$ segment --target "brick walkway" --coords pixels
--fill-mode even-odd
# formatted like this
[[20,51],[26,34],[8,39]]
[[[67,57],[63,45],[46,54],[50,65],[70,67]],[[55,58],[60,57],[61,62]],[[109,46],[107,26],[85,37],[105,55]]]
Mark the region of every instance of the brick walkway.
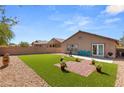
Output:
[[[3,69],[0,69],[0,87],[45,87],[49,85],[39,76],[30,68],[22,62],[19,58],[15,56],[11,56],[10,58],[10,62],[9,66]],[[0,56],[0,68],[2,65],[2,59]]]
[[122,58],[114,60],[114,63],[118,64],[117,77],[115,85],[117,87],[124,87],[124,59],[120,59]]
[[[83,62],[71,62],[73,61],[66,62],[67,68],[66,68],[68,71],[76,73],[82,76],[88,77],[90,74],[96,70],[95,66],[91,65],[90,66],[90,62],[85,60],[81,61]],[[60,68],[60,64],[56,64],[54,65]]]

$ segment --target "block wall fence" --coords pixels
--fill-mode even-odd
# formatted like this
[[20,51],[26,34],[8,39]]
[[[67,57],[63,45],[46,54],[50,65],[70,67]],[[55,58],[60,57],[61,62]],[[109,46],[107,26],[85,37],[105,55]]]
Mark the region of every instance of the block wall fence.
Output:
[[62,48],[49,48],[45,47],[47,48],[39,47],[35,47],[31,46],[29,47],[0,47],[0,55],[4,55],[5,53],[9,53],[11,55],[17,55],[30,54],[38,54],[51,53],[61,53],[62,52]]

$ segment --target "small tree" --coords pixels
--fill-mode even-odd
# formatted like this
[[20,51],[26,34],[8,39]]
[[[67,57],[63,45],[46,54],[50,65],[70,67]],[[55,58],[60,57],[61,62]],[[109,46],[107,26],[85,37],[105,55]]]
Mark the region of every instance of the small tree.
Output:
[[14,36],[14,34],[12,30],[11,29],[13,26],[17,24],[17,20],[16,19],[18,18],[14,17],[10,17],[6,16],[5,12],[6,14],[5,7],[4,6],[0,6],[0,45],[7,45],[9,42]]
[[21,41],[19,44],[19,46],[24,47],[28,47],[30,45],[28,44],[30,43],[26,42]]

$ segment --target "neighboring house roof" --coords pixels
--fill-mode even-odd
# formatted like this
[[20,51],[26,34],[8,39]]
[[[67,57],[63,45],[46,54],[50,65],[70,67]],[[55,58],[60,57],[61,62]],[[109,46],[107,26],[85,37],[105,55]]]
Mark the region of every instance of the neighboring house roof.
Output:
[[18,46],[14,43],[9,43],[9,46]]
[[124,42],[120,41],[118,42],[119,44],[117,47],[117,49],[124,49]]
[[124,45],[124,42],[120,41],[119,42],[120,45]]
[[49,42],[49,44],[52,40],[56,40],[57,42],[61,43],[65,40],[64,39],[58,38],[52,38]]
[[112,38],[99,35],[87,32],[79,30],[79,31],[70,37],[63,41],[63,43],[74,36],[79,33],[83,33],[95,36],[107,39],[114,41],[118,44],[120,44],[118,42],[120,41]]
[[14,43],[9,43],[9,45],[17,45]]
[[31,43],[34,44],[47,44],[48,42],[49,41],[41,40],[37,40]]
[[60,42],[63,42],[64,40],[65,39],[57,38],[52,38]]

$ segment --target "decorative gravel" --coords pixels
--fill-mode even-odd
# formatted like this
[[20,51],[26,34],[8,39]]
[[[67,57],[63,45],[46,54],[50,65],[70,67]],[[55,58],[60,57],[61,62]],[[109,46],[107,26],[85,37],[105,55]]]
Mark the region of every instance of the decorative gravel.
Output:
[[117,77],[115,85],[117,87],[124,87],[124,59],[117,59],[113,61],[115,62],[114,63],[118,64]]
[[2,59],[0,56],[0,86],[3,87],[45,87],[50,86],[39,76],[30,68],[24,63],[16,56],[11,56],[10,58],[10,62],[9,66],[5,68],[1,68],[2,66]]
[[[89,61],[83,60],[85,61],[79,62],[74,62],[70,61],[66,62],[67,68],[66,69],[71,72],[73,72],[82,76],[88,77],[90,74],[96,70],[95,66],[91,65]],[[56,66],[60,68],[60,64],[53,64]]]

